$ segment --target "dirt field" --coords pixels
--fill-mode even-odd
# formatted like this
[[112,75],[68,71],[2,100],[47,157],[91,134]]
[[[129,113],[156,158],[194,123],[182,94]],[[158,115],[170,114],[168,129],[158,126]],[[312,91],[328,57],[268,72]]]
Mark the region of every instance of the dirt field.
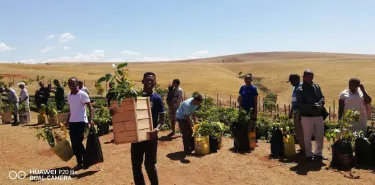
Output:
[[[130,71],[130,78],[136,82],[139,88],[141,86],[140,81],[144,72],[149,71],[155,72],[157,76],[157,82],[163,87],[167,87],[175,77],[181,79],[181,86],[186,92],[188,98],[192,92],[197,91],[204,93],[216,99],[216,93],[219,93],[219,99],[223,99],[223,103],[229,103],[230,95],[232,95],[232,101],[237,98],[239,87],[243,84],[243,80],[238,78],[238,72],[246,73],[250,72],[254,75],[263,78],[262,83],[272,91],[278,94],[278,104],[290,104],[292,87],[286,82],[290,73],[296,73],[301,75],[305,69],[310,68],[315,72],[315,82],[320,85],[327,101],[327,105],[332,105],[333,100],[336,100],[336,110],[338,96],[347,86],[349,77],[355,76],[361,79],[370,94],[375,94],[375,82],[372,75],[375,68],[375,56],[369,55],[336,54],[324,53],[293,52],[270,52],[266,53],[254,53],[242,54],[220,57],[183,61],[152,63],[129,63],[128,67]],[[5,71],[7,75],[11,74],[16,75],[15,83],[21,80],[18,76],[22,74],[35,79],[37,75],[44,76],[46,81],[50,78],[65,79],[74,76],[84,80],[90,91],[95,95],[94,84],[95,80],[107,73],[112,71],[111,63],[52,63],[48,65],[44,64],[31,65],[25,64],[0,64],[0,67]],[[30,93],[34,93],[37,87],[36,83],[26,87]],[[9,81],[14,79],[6,77],[4,80]],[[261,96],[265,96],[260,91]]]
[[[295,184],[299,185],[326,184],[350,184],[373,185],[375,181],[375,172],[371,170],[363,170],[355,169],[351,172],[338,172],[332,169],[326,170],[330,162],[318,163],[309,163],[299,156],[290,162],[267,159],[270,152],[268,143],[260,142],[258,147],[253,152],[246,154],[238,154],[231,151],[233,144],[232,139],[225,139],[223,147],[218,153],[202,156],[193,156],[185,158],[182,153],[182,142],[180,137],[169,142],[164,136],[168,133],[160,133],[160,138],[158,149],[158,161],[157,166],[161,185],[181,185],[224,184],[276,184],[288,185]],[[0,124],[0,145],[1,149],[0,168],[0,184],[4,185],[21,184],[107,184],[115,185],[120,184],[132,184],[132,172],[130,158],[130,144],[116,145],[110,142],[113,138],[112,134],[100,137],[104,158],[104,163],[92,167],[87,170],[80,171],[69,181],[44,181],[32,182],[27,178],[23,180],[10,180],[8,176],[10,171],[20,171],[41,170],[61,168],[66,169],[75,165],[75,157],[68,162],[61,161],[58,157],[42,151],[48,148],[46,142],[36,140],[36,126],[13,127],[8,124]],[[326,143],[324,153],[328,158],[331,154]],[[32,114],[32,123],[36,123],[36,114]],[[146,180],[148,176],[144,173]]]

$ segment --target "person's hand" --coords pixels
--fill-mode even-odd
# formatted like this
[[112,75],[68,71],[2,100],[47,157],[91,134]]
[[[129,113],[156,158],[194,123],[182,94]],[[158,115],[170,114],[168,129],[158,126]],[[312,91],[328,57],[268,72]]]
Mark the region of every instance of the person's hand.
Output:
[[148,136],[148,140],[154,140],[158,138],[158,136],[159,128],[155,128],[155,129],[149,132],[147,132]]
[[90,119],[89,124],[92,126],[96,125],[95,124],[92,119],[91,121]]
[[365,88],[363,84],[360,84],[359,87],[361,91],[365,91]]

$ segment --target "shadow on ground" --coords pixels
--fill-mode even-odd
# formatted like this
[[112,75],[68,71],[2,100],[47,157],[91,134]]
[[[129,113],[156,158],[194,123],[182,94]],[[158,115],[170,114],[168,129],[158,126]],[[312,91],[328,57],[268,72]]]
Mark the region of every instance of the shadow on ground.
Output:
[[186,159],[186,156],[184,152],[182,151],[178,152],[176,152],[168,154],[167,154],[166,158],[167,157],[171,160],[177,161],[178,159],[181,163],[185,164],[190,163],[190,161]]

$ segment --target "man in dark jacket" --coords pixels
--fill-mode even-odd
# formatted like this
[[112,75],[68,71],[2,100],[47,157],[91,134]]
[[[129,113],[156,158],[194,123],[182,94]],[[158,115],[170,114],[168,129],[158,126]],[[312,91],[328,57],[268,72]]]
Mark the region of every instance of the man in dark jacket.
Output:
[[[301,121],[303,130],[305,150],[306,156],[309,161],[313,161],[315,159],[320,159],[318,160],[326,159],[322,154],[324,138],[324,129],[323,110],[323,106],[325,103],[324,97],[319,86],[313,82],[314,74],[311,70],[305,70],[303,77],[303,84],[297,88],[296,94],[297,102],[296,109],[298,109],[301,117]],[[314,132],[315,129],[315,153],[312,152],[311,138]]]

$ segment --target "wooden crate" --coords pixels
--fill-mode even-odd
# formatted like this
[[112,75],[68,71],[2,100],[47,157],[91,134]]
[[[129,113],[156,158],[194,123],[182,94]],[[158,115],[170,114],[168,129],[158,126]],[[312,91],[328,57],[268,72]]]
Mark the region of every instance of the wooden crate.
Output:
[[150,99],[147,97],[137,97],[137,101],[135,98],[128,98],[124,100],[118,108],[118,101],[111,101],[111,108],[114,112],[112,119],[112,123],[114,136],[114,140],[115,144],[134,143],[143,141],[148,140],[149,137],[148,132],[153,131],[153,125],[151,111]]

